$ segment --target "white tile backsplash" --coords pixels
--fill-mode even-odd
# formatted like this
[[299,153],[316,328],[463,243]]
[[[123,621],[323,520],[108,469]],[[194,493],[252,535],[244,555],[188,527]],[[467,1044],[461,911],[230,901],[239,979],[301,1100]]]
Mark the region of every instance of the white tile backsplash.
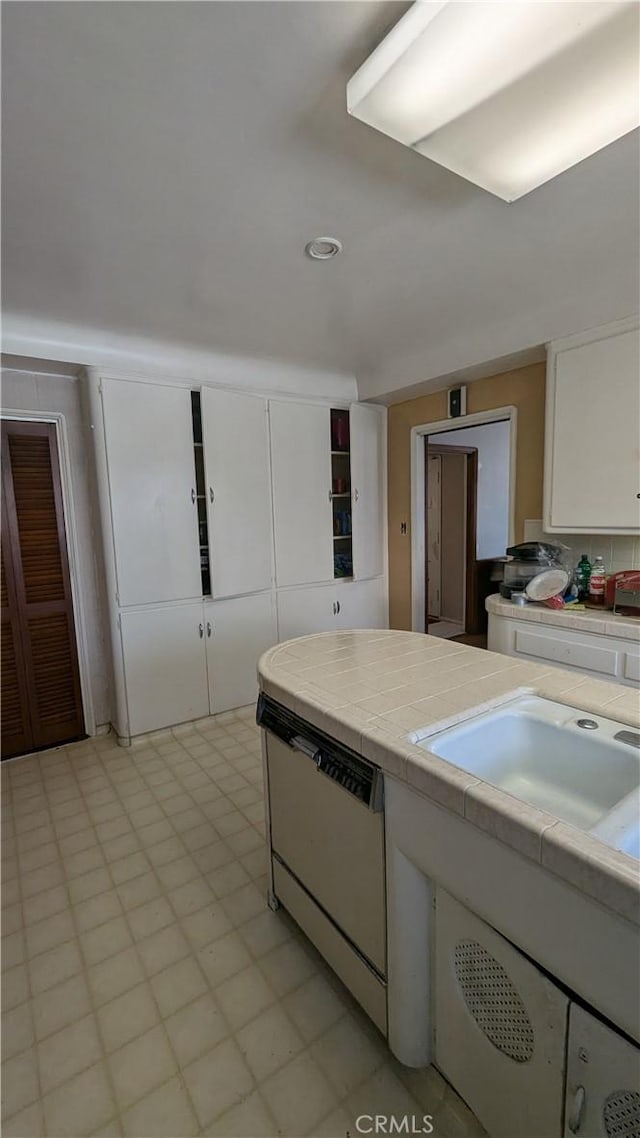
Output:
[[573,551],[575,564],[585,552],[591,561],[598,555],[602,556],[608,573],[629,569],[640,569],[640,537],[631,535],[571,534],[545,533],[541,519],[526,519],[523,528],[523,541],[547,541],[551,543],[567,545]]

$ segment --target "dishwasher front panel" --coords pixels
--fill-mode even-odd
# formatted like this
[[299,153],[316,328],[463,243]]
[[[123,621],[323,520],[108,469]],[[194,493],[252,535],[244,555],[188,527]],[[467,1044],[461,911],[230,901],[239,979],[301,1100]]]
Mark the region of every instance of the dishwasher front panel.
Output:
[[373,811],[319,770],[312,758],[292,748],[268,731],[266,736],[270,808],[272,850],[343,932],[382,975],[386,975],[386,935],[384,845],[384,817],[381,811]]

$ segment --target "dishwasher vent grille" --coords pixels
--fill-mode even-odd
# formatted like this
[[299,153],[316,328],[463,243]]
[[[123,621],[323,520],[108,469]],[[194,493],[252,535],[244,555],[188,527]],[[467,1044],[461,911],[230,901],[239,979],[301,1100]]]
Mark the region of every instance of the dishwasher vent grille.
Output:
[[608,1096],[605,1102],[603,1110],[603,1120],[605,1132],[608,1138],[637,1138],[640,1133],[640,1093],[632,1091],[620,1090]]
[[456,976],[469,1012],[485,1035],[496,1048],[517,1063],[526,1063],[532,1058],[534,1047],[534,1031],[525,1007],[519,995],[502,965],[478,941],[465,939],[457,943],[454,952],[454,964]]

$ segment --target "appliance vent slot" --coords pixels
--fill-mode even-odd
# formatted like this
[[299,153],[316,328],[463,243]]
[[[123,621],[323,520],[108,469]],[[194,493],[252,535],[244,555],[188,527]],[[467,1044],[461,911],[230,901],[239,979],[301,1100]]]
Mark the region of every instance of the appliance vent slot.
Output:
[[637,1138],[640,1133],[640,1093],[634,1091],[620,1090],[608,1096],[604,1104],[603,1113],[604,1130],[608,1138]]
[[502,965],[476,940],[460,940],[454,949],[454,963],[455,971],[467,1008],[482,1031],[496,1048],[516,1062],[525,1063],[532,1058],[534,1047],[534,1031],[524,1004]]

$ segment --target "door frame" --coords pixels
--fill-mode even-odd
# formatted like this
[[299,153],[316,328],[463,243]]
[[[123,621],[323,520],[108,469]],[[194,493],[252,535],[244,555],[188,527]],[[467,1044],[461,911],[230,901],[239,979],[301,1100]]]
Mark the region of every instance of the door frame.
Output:
[[425,538],[425,480],[424,476],[426,443],[426,436],[494,422],[509,421],[510,428],[509,543],[514,544],[515,524],[515,494],[517,426],[517,407],[511,405],[503,407],[411,427],[410,437],[411,479],[411,592],[412,631],[425,633],[425,608],[426,584],[425,559],[426,555]]
[[[427,442],[424,448],[425,454],[425,501],[427,496],[428,462],[429,455],[464,454],[465,461],[465,548],[463,582],[464,592],[464,632],[475,632],[476,582],[475,568],[477,547],[477,496],[478,474],[478,448],[470,446],[457,446],[439,443],[430,448],[427,435]],[[428,559],[426,551],[428,514],[425,509],[425,632],[428,632],[427,613],[428,605]]]
[[75,517],[71,470],[70,449],[65,415],[58,412],[30,411],[18,411],[3,408],[0,418],[13,421],[49,423],[55,427],[59,461],[63,511],[65,527],[77,655],[80,678],[81,699],[86,733],[90,736],[96,736],[96,727],[89,662],[88,637],[85,613]]

